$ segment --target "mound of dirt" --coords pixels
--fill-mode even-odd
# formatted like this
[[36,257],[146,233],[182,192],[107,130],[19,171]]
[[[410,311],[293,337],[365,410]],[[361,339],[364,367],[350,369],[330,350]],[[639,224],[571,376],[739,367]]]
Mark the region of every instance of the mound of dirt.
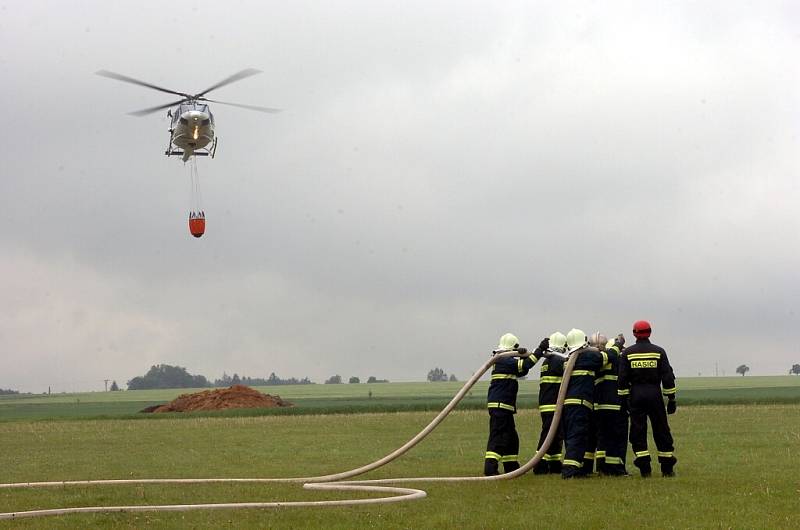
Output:
[[203,410],[218,410],[240,408],[268,408],[293,406],[293,404],[282,399],[278,396],[273,396],[259,392],[245,385],[234,385],[225,389],[207,390],[192,394],[184,394],[167,404],[149,407],[141,411],[157,413],[164,412],[183,412]]

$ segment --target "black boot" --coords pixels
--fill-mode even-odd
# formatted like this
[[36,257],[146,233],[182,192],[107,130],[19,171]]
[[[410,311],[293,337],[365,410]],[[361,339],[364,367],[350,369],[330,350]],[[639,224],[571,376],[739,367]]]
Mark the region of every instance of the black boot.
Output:
[[594,469],[594,459],[583,459],[583,465],[581,469],[581,473],[585,476],[589,476],[593,475]]
[[563,480],[564,479],[584,478],[587,476],[582,473],[581,468],[575,466],[567,465],[562,467],[561,475]]
[[484,471],[484,475],[487,476],[499,475],[499,464],[497,460],[492,458],[485,459]]
[[660,462],[662,475],[664,477],[671,477],[675,476],[674,471],[674,466],[678,460],[673,456],[662,460],[662,458],[658,459],[663,461]]
[[541,475],[548,474],[549,470],[549,466],[547,461],[541,460],[534,467],[532,471],[534,475]]
[[607,465],[604,457],[599,457],[601,458],[596,458],[595,462],[596,468],[597,473],[601,475],[606,474],[608,474],[608,465]]
[[651,461],[649,456],[645,456],[634,459],[634,464],[640,471],[642,478],[650,477],[652,473],[651,465]]
[[608,476],[630,476],[623,465],[615,465],[617,464],[609,465],[607,464],[604,470],[604,474]]

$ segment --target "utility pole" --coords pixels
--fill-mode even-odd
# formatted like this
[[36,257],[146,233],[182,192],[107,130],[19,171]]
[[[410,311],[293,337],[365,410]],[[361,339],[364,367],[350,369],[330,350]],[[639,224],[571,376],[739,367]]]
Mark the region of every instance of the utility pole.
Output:
[[108,389],[108,382],[111,380],[107,379],[104,379],[105,386],[105,390],[107,393]]
[[715,376],[718,376],[719,375],[718,370],[718,362],[715,362]]

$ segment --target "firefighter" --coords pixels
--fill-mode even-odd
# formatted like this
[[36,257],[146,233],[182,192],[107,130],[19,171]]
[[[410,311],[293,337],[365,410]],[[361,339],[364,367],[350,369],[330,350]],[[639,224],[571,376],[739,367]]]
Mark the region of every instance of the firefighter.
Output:
[[594,414],[597,430],[595,458],[598,472],[605,475],[620,476],[628,475],[625,466],[627,447],[628,413],[623,409],[617,392],[618,388],[618,377],[619,355],[624,345],[625,340],[622,334],[611,340],[607,340],[600,332],[596,332],[590,339],[590,345],[596,347],[607,354],[607,361],[596,375],[594,394]]
[[[542,424],[540,437],[537,449],[541,448],[549,432],[555,411],[558,393],[562,379],[564,359],[559,356],[545,354],[546,359],[541,366],[540,373],[540,381],[538,401]],[[563,424],[558,426],[556,433],[546,453],[533,469],[533,474],[561,474],[562,461]],[[566,336],[560,332],[555,332],[549,338],[549,351],[564,354],[566,350]]]
[[578,329],[572,329],[567,335],[567,352],[572,355],[579,355],[574,365],[570,379],[564,406],[564,428],[565,454],[562,466],[562,478],[566,479],[577,477],[587,476],[592,472],[588,470],[584,471],[584,460],[594,460],[593,450],[589,445],[589,439],[593,409],[594,381],[595,375],[607,361],[606,353],[590,347],[585,333]]
[[[676,412],[676,395],[675,376],[664,349],[650,342],[651,326],[648,321],[640,320],[633,324],[633,333],[636,338],[636,343],[625,349],[620,358],[619,385],[618,393],[627,404],[630,412],[630,440],[635,457],[634,464],[640,471],[642,477],[649,477],[651,473],[651,458],[647,445],[647,420],[649,417],[658,453],[658,459],[663,477],[674,476],[674,466],[677,461],[674,455],[673,440],[666,415]],[[662,394],[668,398],[666,411]]]
[[[487,406],[490,418],[489,425],[489,437],[485,456],[484,475],[499,475],[499,465],[502,461],[505,474],[521,467],[518,461],[519,439],[515,426],[514,418],[518,388],[517,378],[527,375],[528,371],[534,366],[548,346],[545,338],[530,356],[499,358],[493,367],[488,393]],[[525,348],[520,348],[518,338],[509,332],[501,337],[496,352],[512,350],[517,350],[522,356],[528,352]]]

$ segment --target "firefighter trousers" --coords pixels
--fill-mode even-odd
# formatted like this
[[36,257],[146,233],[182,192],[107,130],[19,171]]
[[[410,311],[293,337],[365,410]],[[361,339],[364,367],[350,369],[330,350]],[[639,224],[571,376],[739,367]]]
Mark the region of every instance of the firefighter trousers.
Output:
[[644,473],[650,471],[651,458],[647,445],[647,421],[649,417],[653,432],[653,436],[658,452],[658,459],[663,473],[672,473],[672,469],[677,460],[674,455],[673,439],[668,422],[665,406],[659,385],[635,385],[631,388],[630,401],[630,440],[635,457],[634,464]]
[[565,456],[563,461],[562,474],[563,478],[585,475],[583,468],[584,459],[589,449],[589,441],[593,410],[582,404],[564,405],[564,428]]
[[[533,469],[534,474],[543,474],[552,473],[557,474],[561,472],[562,466],[561,461],[563,457],[562,451],[563,435],[563,422],[558,427],[555,435],[546,453]],[[542,423],[541,433],[537,449],[541,448],[546,438],[552,424],[554,412],[546,411],[548,412],[540,412]]]
[[583,458],[583,462],[582,473],[589,475],[593,473],[596,455],[596,449],[598,441],[598,418],[595,411],[590,411],[589,419],[589,427],[587,435],[586,449]]
[[606,410],[602,409],[595,411],[598,427],[598,438],[596,456],[598,471],[606,474],[615,475],[625,474],[625,464],[627,448],[628,418],[627,412],[622,410]]
[[499,475],[499,464],[502,463],[505,474],[520,467],[518,460],[519,438],[516,430],[513,412],[501,409],[489,409],[489,436],[485,458],[484,475]]

